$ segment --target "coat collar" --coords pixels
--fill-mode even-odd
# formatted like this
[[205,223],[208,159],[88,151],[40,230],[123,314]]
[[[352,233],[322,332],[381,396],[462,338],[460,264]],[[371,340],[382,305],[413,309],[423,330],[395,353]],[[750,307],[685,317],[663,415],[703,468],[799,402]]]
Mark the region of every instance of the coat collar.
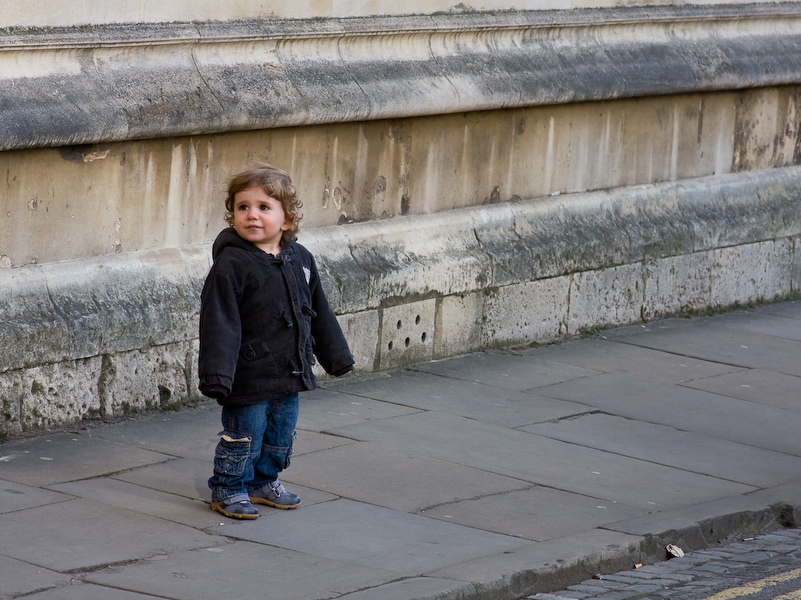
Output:
[[[262,250],[250,242],[241,238],[231,226],[220,232],[214,242],[212,249],[212,256],[215,262],[225,248],[234,247],[250,252],[265,254]],[[279,257],[284,264],[291,261],[290,257],[294,250],[294,243],[290,242],[285,244]]]

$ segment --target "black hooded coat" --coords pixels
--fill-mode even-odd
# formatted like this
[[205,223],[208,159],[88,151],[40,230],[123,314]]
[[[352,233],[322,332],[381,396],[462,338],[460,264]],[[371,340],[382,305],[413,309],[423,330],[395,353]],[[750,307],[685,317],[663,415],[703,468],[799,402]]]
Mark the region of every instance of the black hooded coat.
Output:
[[339,376],[351,370],[354,362],[343,333],[323,291],[313,255],[297,242],[285,244],[279,256],[268,254],[239,236],[230,227],[219,234],[212,248],[213,263],[201,294],[200,319],[199,390],[225,406],[243,406],[301,391],[315,389],[316,383],[312,370],[316,355],[325,372]]

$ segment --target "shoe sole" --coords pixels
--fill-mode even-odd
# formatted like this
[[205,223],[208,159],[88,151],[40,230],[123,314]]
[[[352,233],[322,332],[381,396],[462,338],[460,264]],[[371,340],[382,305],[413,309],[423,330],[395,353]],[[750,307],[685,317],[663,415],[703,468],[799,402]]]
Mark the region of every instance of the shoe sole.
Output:
[[214,504],[210,504],[211,509],[226,516],[230,518],[245,520],[254,520],[258,518],[259,514],[246,515],[231,513],[226,511],[221,507]]
[[301,503],[299,502],[294,505],[281,505],[277,504],[265,499],[252,497],[250,499],[251,504],[261,504],[280,509],[284,510],[288,510],[295,509],[299,507]]

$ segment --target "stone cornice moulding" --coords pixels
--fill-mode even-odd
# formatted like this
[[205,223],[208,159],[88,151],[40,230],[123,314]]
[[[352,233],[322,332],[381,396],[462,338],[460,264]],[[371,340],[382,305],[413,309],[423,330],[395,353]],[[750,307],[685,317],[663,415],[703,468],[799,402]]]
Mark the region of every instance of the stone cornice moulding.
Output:
[[801,84],[801,3],[537,11],[396,17],[103,26],[68,29],[0,29],[0,150],[64,146],[341,122],[396,118],[677,93],[721,91],[763,86]]

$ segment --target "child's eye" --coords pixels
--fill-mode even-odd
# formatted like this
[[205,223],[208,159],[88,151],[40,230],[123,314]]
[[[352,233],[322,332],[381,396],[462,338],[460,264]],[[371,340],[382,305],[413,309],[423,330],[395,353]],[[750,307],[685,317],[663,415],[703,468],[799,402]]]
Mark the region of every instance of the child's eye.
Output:
[[264,204],[266,205],[261,205],[260,208],[261,210],[265,211],[270,209],[269,205],[268,205]]

